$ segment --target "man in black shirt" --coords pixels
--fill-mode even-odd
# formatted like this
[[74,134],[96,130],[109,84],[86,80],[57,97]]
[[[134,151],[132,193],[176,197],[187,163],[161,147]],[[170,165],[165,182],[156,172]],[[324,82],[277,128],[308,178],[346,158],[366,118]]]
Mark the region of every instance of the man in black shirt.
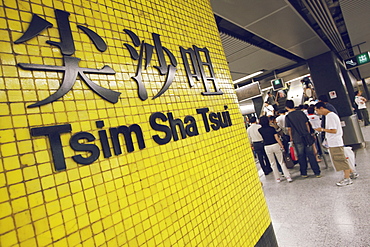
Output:
[[300,167],[301,176],[305,178],[308,177],[307,172],[307,158],[309,159],[310,165],[316,177],[321,177],[320,172],[321,174],[320,168],[317,162],[314,154],[312,145],[307,146],[303,144],[302,136],[311,132],[308,117],[301,111],[296,111],[294,108],[294,102],[291,100],[286,100],[286,109],[288,110],[288,114],[285,119],[285,125],[288,131],[290,137],[290,141],[293,141],[295,147],[298,154],[298,160]]

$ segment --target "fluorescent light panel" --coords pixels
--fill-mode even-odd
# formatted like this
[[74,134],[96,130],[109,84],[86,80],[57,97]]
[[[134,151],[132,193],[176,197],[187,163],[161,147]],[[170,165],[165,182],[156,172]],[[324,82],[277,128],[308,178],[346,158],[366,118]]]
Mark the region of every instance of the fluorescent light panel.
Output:
[[300,80],[306,77],[310,76],[310,74],[306,74],[306,75],[301,76],[288,81],[285,83],[289,83],[297,80]]
[[247,76],[241,78],[232,82],[235,84],[236,84],[238,83],[254,77],[258,75],[263,73],[263,71],[258,71],[256,72],[251,74]]

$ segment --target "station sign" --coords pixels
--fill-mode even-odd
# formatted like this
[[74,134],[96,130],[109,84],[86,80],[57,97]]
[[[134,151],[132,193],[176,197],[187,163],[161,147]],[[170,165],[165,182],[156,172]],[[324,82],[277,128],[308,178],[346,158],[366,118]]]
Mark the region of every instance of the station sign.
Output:
[[277,91],[284,88],[285,86],[285,84],[281,78],[277,78],[279,79],[275,79],[271,81],[272,86],[274,91]]
[[367,50],[367,52],[363,53],[360,54],[345,60],[345,65],[347,70],[353,69],[357,67],[370,62],[370,54]]

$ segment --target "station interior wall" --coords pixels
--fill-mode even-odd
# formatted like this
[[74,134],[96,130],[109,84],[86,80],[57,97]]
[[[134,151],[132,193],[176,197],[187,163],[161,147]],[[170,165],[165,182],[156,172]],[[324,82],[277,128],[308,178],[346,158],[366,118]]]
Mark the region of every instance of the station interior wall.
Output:
[[[5,0],[0,2],[0,224],[0,246],[235,246],[254,246],[261,238],[271,222],[247,136],[212,10],[208,1],[103,1],[87,0],[61,1]],[[51,103],[31,108],[29,106],[50,96],[64,83],[62,72],[23,69],[16,65],[20,63],[47,65],[63,67],[63,56],[60,49],[46,41],[60,42],[55,9],[67,12],[75,47],[75,53],[67,56],[80,58],[79,68],[100,69],[107,65],[114,70],[115,74],[87,74],[94,84],[121,93],[117,103],[108,102],[92,91],[81,78],[77,77],[72,88],[62,97]],[[122,154],[116,156],[110,143],[112,157],[104,158],[102,153],[92,164],[77,164],[74,157],[89,158],[91,152],[73,150],[69,143],[73,135],[81,132],[90,133],[96,140],[79,139],[79,143],[92,144],[103,150],[98,131],[106,131],[110,142],[109,128],[138,125],[142,128],[145,148],[140,149],[134,136],[134,152],[127,152],[122,138]],[[134,79],[138,62],[130,54],[127,43],[140,54],[140,46],[134,46],[133,41],[124,29],[130,30],[139,37],[139,41],[154,45],[152,33],[160,34],[161,46],[168,48],[164,52],[166,66],[170,64],[169,51],[175,57],[177,70],[171,85],[160,97],[153,99],[166,81],[166,75],[161,75],[154,66],[158,66],[158,56],[154,53],[148,68],[142,67],[142,79],[149,97],[145,100],[138,98],[138,86]],[[205,87],[200,79],[193,87],[189,85],[179,47],[194,49],[192,45],[209,50],[217,85],[224,94],[218,95],[201,95]],[[183,138],[173,139],[161,146],[153,140],[154,135],[164,138],[164,132],[153,129],[149,123],[150,116],[157,111],[183,121],[186,116],[193,116],[200,134]],[[59,125],[71,125],[71,131],[60,135],[66,166],[65,170],[55,171],[50,141],[47,136],[31,136],[31,129]],[[209,112],[229,112],[231,125],[207,132],[202,116],[195,109],[209,108]],[[33,13],[54,25],[25,42],[15,43],[29,28]],[[91,39],[76,26],[84,26],[92,30],[106,42],[107,50],[98,51]],[[157,123],[169,126],[169,122],[156,119]],[[98,128],[96,121],[104,121],[105,126]],[[207,81],[209,87],[213,90],[211,82]]]

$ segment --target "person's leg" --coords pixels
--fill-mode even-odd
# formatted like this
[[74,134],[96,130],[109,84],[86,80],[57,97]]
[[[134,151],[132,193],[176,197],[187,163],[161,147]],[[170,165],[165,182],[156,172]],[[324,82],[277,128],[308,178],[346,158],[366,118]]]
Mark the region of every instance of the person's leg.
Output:
[[369,125],[370,124],[369,119],[369,115],[367,109],[365,109],[367,108],[363,109],[363,114],[365,126]]
[[269,146],[265,146],[265,149],[266,153],[271,165],[275,179],[280,179],[280,175],[278,170],[277,167],[275,159],[275,156],[273,151],[273,147],[270,146],[272,145],[267,145]]
[[312,145],[308,147],[306,145],[305,150],[307,158],[308,157],[310,164],[311,168],[316,176],[320,175],[321,171],[320,172],[320,168],[318,164],[313,150],[313,146]]
[[289,170],[287,168],[285,163],[284,162],[282,151],[281,152],[279,144],[274,144],[274,152],[277,159],[281,167],[282,171],[284,175],[287,179],[290,179],[291,176]]
[[254,145],[253,143],[254,150],[256,154],[259,161],[260,166],[263,171],[265,174],[266,175],[270,172],[269,169],[267,169],[264,158],[264,150],[262,142],[261,144],[255,143]]
[[344,177],[345,179],[349,179],[350,178],[350,174],[351,170],[349,169],[347,169],[343,171],[344,173]]
[[298,144],[294,144],[297,152],[298,158],[298,162],[300,165],[300,172],[302,176],[307,176],[307,159],[305,151],[305,146],[301,143],[296,143]]
[[267,170],[267,171],[272,172],[271,163],[270,165],[269,158],[267,156],[264,146],[264,144],[262,144],[263,149],[262,147],[262,149],[263,157],[265,161],[265,166]]

